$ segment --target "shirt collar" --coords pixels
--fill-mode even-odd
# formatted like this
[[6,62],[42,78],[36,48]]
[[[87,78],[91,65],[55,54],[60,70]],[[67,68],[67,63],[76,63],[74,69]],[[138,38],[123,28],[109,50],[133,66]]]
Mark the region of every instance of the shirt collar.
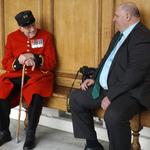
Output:
[[124,31],[123,32],[123,36],[126,38],[134,28],[139,22],[138,20],[137,22],[131,25]]

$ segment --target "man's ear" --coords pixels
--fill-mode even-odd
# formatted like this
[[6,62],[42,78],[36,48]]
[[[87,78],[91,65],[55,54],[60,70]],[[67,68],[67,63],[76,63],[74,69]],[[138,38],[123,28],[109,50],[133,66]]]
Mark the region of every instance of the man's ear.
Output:
[[130,15],[132,14],[128,13],[126,14],[126,18],[129,22],[130,21],[132,16]]
[[23,31],[23,27],[19,26],[19,29],[22,33]]

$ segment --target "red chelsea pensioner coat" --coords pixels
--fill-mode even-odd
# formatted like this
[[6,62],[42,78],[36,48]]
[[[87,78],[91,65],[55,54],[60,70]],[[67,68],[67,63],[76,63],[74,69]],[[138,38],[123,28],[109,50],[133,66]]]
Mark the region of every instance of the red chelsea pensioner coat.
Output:
[[[0,99],[6,99],[9,95],[12,89],[13,89],[13,85],[9,78],[12,78],[21,77],[22,71],[22,69],[18,70],[15,70],[13,64],[20,54],[27,53],[27,52],[39,55],[42,59],[42,64],[40,67],[36,67],[33,72],[30,67],[26,67],[26,69],[25,74],[29,76],[30,78],[27,83],[23,86],[23,96],[28,106],[29,106],[32,99],[33,94],[38,94],[44,97],[46,97],[51,96],[53,89],[53,78],[54,80],[53,70],[56,64],[56,53],[53,44],[52,36],[49,32],[39,29],[38,28],[36,36],[31,39],[28,39],[20,30],[16,30],[16,31],[9,34],[7,38],[7,42],[5,48],[5,52],[4,57],[2,61],[3,68],[7,71],[6,72],[0,76]],[[36,46],[36,47],[32,45],[33,41],[43,41],[42,45]],[[13,101],[13,102],[12,106],[16,106],[19,102],[19,94]]]

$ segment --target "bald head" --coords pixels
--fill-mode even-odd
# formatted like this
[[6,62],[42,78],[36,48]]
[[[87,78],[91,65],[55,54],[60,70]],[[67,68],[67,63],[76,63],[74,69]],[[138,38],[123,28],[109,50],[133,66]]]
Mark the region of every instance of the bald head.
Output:
[[131,2],[125,2],[127,3],[123,3],[118,7],[121,7],[122,10],[130,14],[131,16],[139,18],[140,17],[140,13],[138,8],[137,7],[135,3]]
[[113,21],[115,22],[116,26],[118,29],[118,30],[122,32],[130,26],[138,22],[139,20],[140,22],[140,15],[139,11],[137,7],[134,3],[130,2],[125,2],[127,3],[123,3],[117,7],[114,15]]

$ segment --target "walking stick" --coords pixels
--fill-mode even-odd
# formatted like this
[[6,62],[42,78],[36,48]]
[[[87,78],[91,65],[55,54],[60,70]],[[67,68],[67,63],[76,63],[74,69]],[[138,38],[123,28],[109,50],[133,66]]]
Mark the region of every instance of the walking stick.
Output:
[[24,78],[25,70],[25,63],[23,66],[22,73],[21,84],[21,88],[20,97],[19,106],[18,119],[17,127],[16,132],[16,140],[18,144],[19,142],[19,138],[20,128],[20,124],[21,110],[22,105],[23,91]]

